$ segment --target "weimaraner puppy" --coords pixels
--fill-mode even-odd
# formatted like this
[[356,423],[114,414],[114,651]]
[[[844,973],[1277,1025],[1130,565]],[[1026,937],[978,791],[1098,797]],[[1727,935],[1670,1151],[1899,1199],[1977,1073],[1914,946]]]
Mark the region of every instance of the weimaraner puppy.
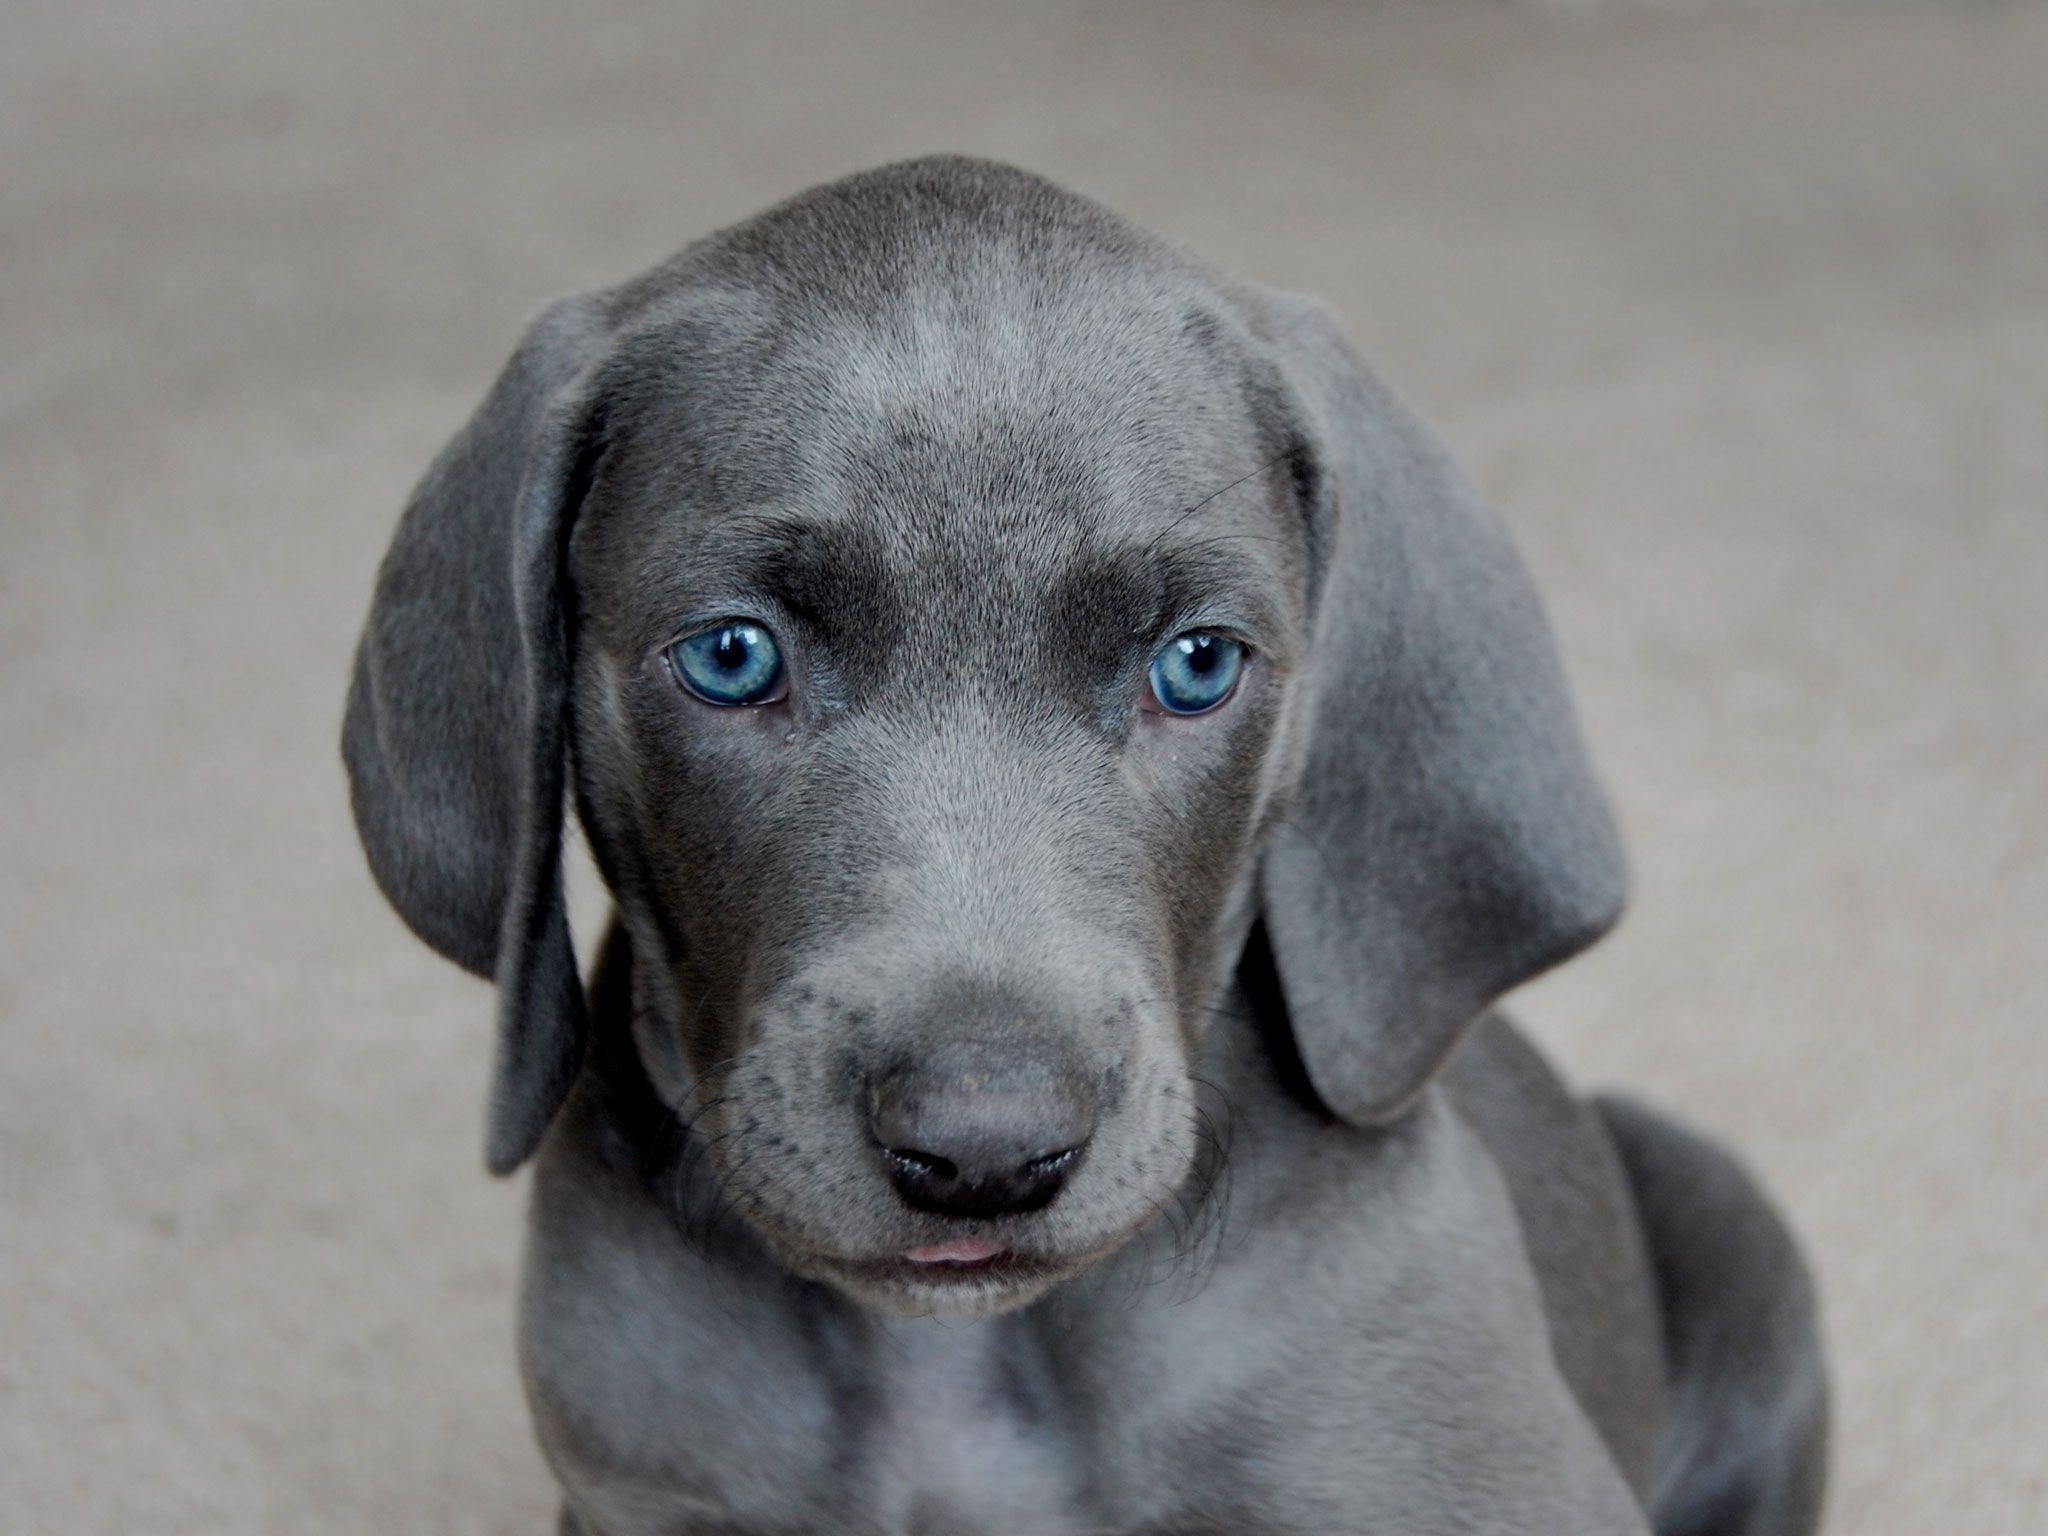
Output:
[[[562,1530],[594,1536],[981,1533],[1795,1536],[1817,1521],[1827,1406],[1813,1298],[1793,1242],[1746,1174],[1719,1149],[1639,1107],[1575,1098],[1491,1006],[1504,991],[1592,944],[1622,905],[1623,866],[1531,584],[1502,530],[1314,303],[1238,283],[1085,199],[1002,165],[937,157],[836,181],[699,242],[643,278],[550,306],[411,499],[381,571],[348,702],[343,745],[371,870],[416,934],[500,993],[487,1163],[504,1174],[537,1155],[521,1308],[521,1364],[541,1444],[565,1491]],[[572,952],[559,866],[570,797],[617,909],[587,988]]]

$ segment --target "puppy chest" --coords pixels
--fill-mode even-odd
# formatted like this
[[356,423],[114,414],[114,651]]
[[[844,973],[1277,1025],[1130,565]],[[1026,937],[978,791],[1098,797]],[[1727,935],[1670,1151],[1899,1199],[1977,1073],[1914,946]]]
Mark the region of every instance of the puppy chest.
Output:
[[894,1330],[881,1344],[877,1391],[867,1423],[851,1427],[855,1446],[853,1486],[862,1490],[872,1530],[896,1536],[1007,1536],[1020,1531],[1056,1533],[1086,1528],[1077,1511],[1084,1479],[1072,1416],[1036,1355],[995,1344],[984,1327]]

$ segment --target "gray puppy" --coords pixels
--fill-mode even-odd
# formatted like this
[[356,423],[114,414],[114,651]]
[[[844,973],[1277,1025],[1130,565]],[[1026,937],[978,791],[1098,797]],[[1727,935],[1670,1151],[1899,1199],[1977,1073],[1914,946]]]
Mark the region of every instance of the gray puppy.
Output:
[[[1814,1528],[1822,1478],[1826,1397],[1809,1282],[1779,1220],[1726,1155],[1636,1107],[1577,1101],[1489,1006],[1502,992],[1592,943],[1620,909],[1623,867],[1533,591],[1503,532],[1314,304],[1236,283],[1088,201],[1001,165],[932,158],[831,183],[697,244],[638,281],[550,307],[412,498],[383,567],[347,707],[344,748],[370,867],[413,930],[501,993],[487,1162],[504,1174],[538,1153],[522,1303],[522,1364],[541,1443],[566,1490],[563,1530],[603,1533],[1799,1533]],[[564,802],[571,793],[618,913],[587,992],[572,955],[560,874]]]

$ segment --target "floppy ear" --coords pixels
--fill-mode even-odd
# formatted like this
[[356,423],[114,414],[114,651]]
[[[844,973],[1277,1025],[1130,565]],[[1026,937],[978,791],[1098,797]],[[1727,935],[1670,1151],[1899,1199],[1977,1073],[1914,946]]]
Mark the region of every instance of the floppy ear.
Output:
[[1352,1123],[1381,1123],[1408,1108],[1475,1018],[1503,992],[1588,946],[1617,919],[1626,889],[1618,837],[1586,760],[1551,635],[1526,572],[1500,523],[1479,504],[1440,448],[1364,368],[1320,305],[1273,294],[1269,337],[1297,419],[1306,464],[1295,476],[1309,505],[1319,570],[1309,676],[1306,765],[1291,815],[1266,845],[1260,877],[1263,916],[1300,1056],[1323,1102]]
[[565,542],[590,469],[600,424],[583,382],[607,335],[596,300],[561,300],[537,318],[475,415],[438,457],[412,495],[383,563],[356,659],[342,739],[357,827],[377,883],[414,932],[443,955],[499,986],[498,1036],[485,1155],[491,1170],[506,1174],[531,1155],[578,1074],[585,1038],[585,1001],[569,934],[561,877],[568,641],[560,584]]

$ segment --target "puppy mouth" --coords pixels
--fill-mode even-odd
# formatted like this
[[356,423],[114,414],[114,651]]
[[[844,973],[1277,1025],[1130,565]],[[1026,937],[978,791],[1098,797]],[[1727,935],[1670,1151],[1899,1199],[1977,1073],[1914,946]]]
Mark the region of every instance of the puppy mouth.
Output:
[[1027,1305],[1080,1276],[1124,1249],[1132,1233],[1126,1230],[1089,1242],[1050,1251],[1013,1246],[994,1236],[963,1236],[881,1252],[836,1252],[813,1245],[777,1244],[784,1264],[804,1278],[823,1283],[880,1312],[905,1317],[931,1315],[973,1319],[987,1317]]
[[750,1223],[784,1265],[807,1279],[825,1282],[892,1311],[920,1312],[934,1307],[945,1312],[1003,1310],[1085,1269],[1099,1255],[1049,1254],[1028,1251],[994,1237],[966,1235],[881,1252],[836,1250],[802,1238],[755,1212]]
[[984,1239],[961,1238],[907,1250],[900,1257],[910,1265],[942,1272],[961,1270],[981,1270],[999,1264],[1010,1252],[1001,1245]]
[[1064,1266],[1027,1254],[988,1239],[963,1237],[901,1251],[897,1254],[838,1260],[838,1267],[865,1280],[922,1289],[1029,1282],[1063,1272]]
[[821,1275],[870,1298],[896,1298],[883,1304],[895,1308],[981,1311],[992,1305],[999,1309],[1036,1293],[1075,1272],[1074,1264],[1028,1253],[984,1238],[959,1238],[888,1254],[864,1257],[820,1256]]

